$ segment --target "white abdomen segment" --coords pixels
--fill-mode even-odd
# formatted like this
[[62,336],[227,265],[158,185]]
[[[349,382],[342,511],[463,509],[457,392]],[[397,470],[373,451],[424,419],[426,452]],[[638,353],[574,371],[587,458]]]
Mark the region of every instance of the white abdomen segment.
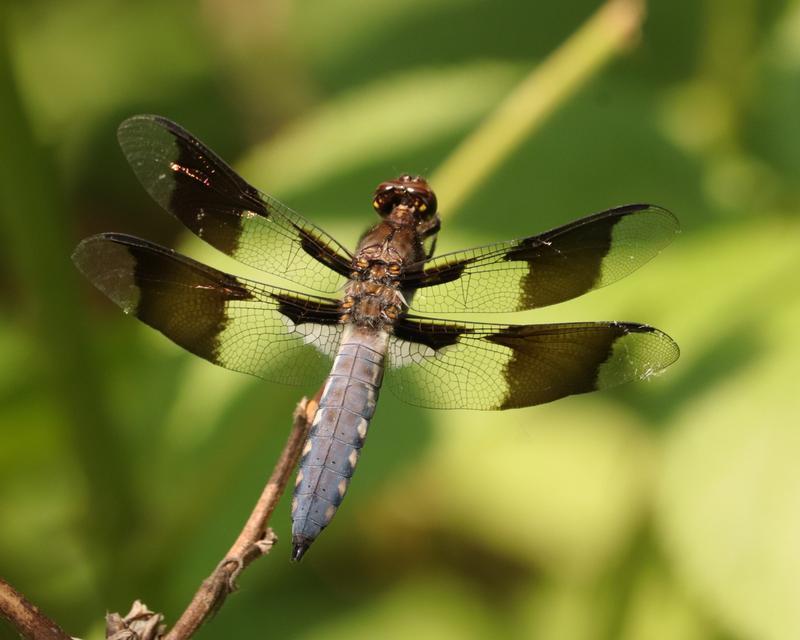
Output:
[[389,335],[384,331],[361,328],[350,325],[346,327],[330,374],[326,380],[315,417],[305,445],[298,473],[292,506],[292,521],[293,559],[299,560],[305,551],[333,517],[346,492],[366,436],[370,420],[375,410],[383,375],[384,361]]

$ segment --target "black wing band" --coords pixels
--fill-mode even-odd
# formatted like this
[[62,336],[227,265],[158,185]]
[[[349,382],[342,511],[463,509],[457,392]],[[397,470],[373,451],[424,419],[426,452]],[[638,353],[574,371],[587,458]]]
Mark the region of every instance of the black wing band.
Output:
[[389,344],[387,384],[400,398],[412,404],[428,407],[490,410],[523,407],[549,402],[570,395],[613,387],[632,380],[649,378],[678,359],[679,349],[672,339],[661,331],[646,325],[616,322],[574,323],[539,325],[512,325],[447,322],[410,315],[399,322]]
[[324,378],[339,342],[342,326],[339,322],[339,304],[336,300],[299,294],[233,276],[209,267],[166,248],[132,236],[108,233],[87,238],[76,249],[72,258],[80,270],[92,283],[127,313],[135,316],[187,350],[217,365],[274,381],[292,384],[309,384],[309,380]]
[[615,208],[578,220],[540,235],[443,255],[424,264],[409,266],[405,281],[409,289],[418,288],[410,304],[414,311],[431,313],[510,312],[547,306],[568,300],[617,281],[644,265],[670,243],[679,229],[677,219],[668,210],[652,205],[638,204]]
[[143,186],[156,201],[194,233],[219,250],[250,266],[321,292],[333,293],[342,286],[351,269],[352,257],[348,251],[324,232],[273,198],[261,193],[249,184],[211,150],[178,125],[160,116],[142,115],[125,120],[119,127],[118,138],[124,154]]

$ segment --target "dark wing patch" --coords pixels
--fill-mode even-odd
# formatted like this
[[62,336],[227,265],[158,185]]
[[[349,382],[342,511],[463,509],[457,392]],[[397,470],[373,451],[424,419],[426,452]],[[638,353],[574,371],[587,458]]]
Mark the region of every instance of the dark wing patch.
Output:
[[396,339],[423,345],[434,350],[439,350],[457,343],[461,335],[470,331],[466,325],[459,323],[449,323],[445,321],[439,322],[436,326],[436,330],[432,331],[428,320],[412,317],[405,317],[395,325],[393,333]]
[[511,325],[447,322],[415,316],[399,321],[398,330],[390,339],[386,383],[398,397],[412,404],[428,407],[490,410],[523,407],[549,402],[570,395],[608,388],[637,379],[646,379],[667,367],[679,357],[678,347],[669,336],[651,326],[622,322],[570,323],[543,325]]
[[76,249],[73,259],[80,270],[92,283],[128,314],[135,316],[187,350],[217,365],[277,382],[292,384],[311,384],[323,378],[339,342],[342,326],[339,322],[339,304],[337,300],[302,295],[233,276],[209,267],[168,249],[141,239],[121,234],[103,234],[85,239]]
[[542,307],[565,301],[617,281],[644,265],[670,243],[679,229],[677,219],[668,210],[652,205],[638,204],[616,208],[587,217],[539,235],[444,255],[419,265],[410,265],[403,285],[411,289],[418,288],[410,304],[414,311],[434,313],[511,312]]
[[348,251],[327,234],[275,199],[260,192],[250,185],[212,151],[178,125],[162,117],[146,115],[133,117],[120,124],[118,138],[124,154],[143,186],[156,201],[194,233],[219,250],[250,266],[321,292],[332,293],[341,288],[350,271],[352,258]]

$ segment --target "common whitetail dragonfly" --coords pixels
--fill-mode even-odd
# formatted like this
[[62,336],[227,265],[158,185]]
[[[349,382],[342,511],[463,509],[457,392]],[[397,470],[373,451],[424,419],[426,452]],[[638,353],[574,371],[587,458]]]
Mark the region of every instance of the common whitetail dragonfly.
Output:
[[117,133],[123,152],[143,186],[156,201],[200,238],[238,261],[318,292],[312,296],[226,274],[164,247],[130,235],[105,233],[82,240],[72,257],[80,271],[116,304],[191,352],[215,364],[275,382],[306,385],[326,379],[299,468],[292,506],[293,559],[298,561],[334,515],[349,486],[383,382],[404,401],[427,408],[495,410],[526,407],[649,377],[677,360],[680,350],[670,337],[649,325],[623,322],[589,322],[530,325],[493,324],[429,318],[418,313],[472,313],[511,312],[553,305],[615,282],[644,265],[672,240],[678,229],[677,219],[664,208],[645,204],[628,205],[598,213],[535,236],[432,257],[439,222],[436,196],[423,177],[404,175],[379,185],[371,202],[381,220],[362,236],[354,253],[286,206],[252,187],[206,146],[178,125],[160,116],[135,116],[122,123]]

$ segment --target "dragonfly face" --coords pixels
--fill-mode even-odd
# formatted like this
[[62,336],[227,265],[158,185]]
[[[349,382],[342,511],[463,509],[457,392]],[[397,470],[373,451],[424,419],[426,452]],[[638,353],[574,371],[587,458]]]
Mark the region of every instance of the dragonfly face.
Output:
[[373,207],[382,217],[390,214],[400,205],[413,212],[420,223],[431,218],[437,213],[437,201],[434,193],[425,179],[419,176],[404,174],[397,179],[381,183],[376,189],[373,199]]
[[679,227],[674,215],[659,207],[640,203],[606,210],[538,235],[433,257],[433,242],[440,225],[435,194],[423,178],[407,175],[379,184],[372,203],[382,220],[363,235],[354,253],[286,206],[253,188],[201,142],[176,124],[157,116],[136,116],[122,123],[118,138],[130,165],[151,196],[199,237],[241,262],[317,291],[311,296],[227,274],[145,240],[122,234],[102,234],[85,239],[72,256],[79,269],[114,302],[191,352],[221,366],[277,382],[313,387],[323,381],[323,389],[298,472],[293,503],[293,557],[298,560],[334,515],[347,490],[384,384],[403,400],[424,407],[493,410],[530,406],[651,376],[678,359],[678,346],[664,333],[645,324],[621,322],[593,322],[534,325],[495,324],[428,318],[420,313],[510,312],[553,305],[615,282],[645,264],[672,240]]

